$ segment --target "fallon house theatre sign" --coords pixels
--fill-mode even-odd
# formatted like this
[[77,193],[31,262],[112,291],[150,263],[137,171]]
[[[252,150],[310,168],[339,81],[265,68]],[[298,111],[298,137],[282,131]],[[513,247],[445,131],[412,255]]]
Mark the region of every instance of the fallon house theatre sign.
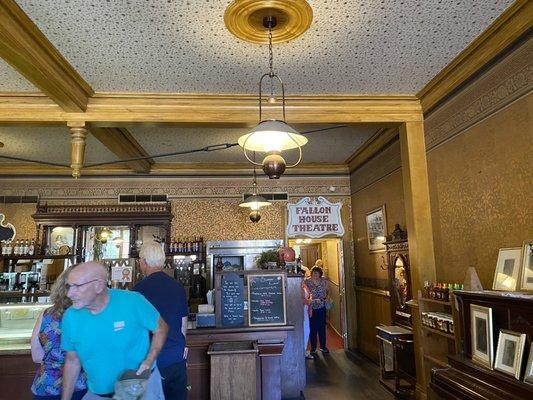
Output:
[[344,232],[341,217],[341,211],[342,203],[331,203],[325,198],[320,196],[315,201],[308,197],[303,198],[295,204],[287,204],[288,214],[287,237],[301,236],[313,238],[319,238],[328,235],[343,236]]

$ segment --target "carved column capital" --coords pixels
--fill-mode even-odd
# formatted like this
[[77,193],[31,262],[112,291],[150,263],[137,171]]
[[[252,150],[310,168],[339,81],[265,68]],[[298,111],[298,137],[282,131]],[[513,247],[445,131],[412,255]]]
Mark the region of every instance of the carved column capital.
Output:
[[80,177],[84,161],[85,149],[86,138],[88,130],[83,126],[79,126],[82,124],[68,124],[71,137],[71,160],[72,176],[76,179]]

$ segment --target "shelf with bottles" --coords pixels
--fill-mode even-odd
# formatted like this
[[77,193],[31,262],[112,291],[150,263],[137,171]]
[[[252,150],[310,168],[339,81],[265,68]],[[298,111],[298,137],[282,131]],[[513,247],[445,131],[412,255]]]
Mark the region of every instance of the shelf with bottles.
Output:
[[204,242],[203,237],[195,237],[191,238],[177,238],[170,240],[167,250],[166,255],[196,255],[198,256],[203,254],[204,248]]
[[[460,285],[439,285],[434,285],[434,288],[441,289],[441,298],[429,298],[427,289],[431,286],[425,285],[426,292],[422,291],[418,291],[418,298],[422,351],[425,363],[425,368],[426,382],[430,383],[430,372],[433,367],[444,367],[448,365],[448,355],[453,355],[458,353],[460,349],[459,330],[457,313],[455,309],[455,301],[453,291],[460,289]],[[448,289],[447,294],[443,289]]]
[[0,256],[4,257],[33,256],[34,254],[38,253],[38,249],[36,248],[35,239],[18,239],[14,241],[12,240],[4,240],[0,242],[1,247]]
[[423,302],[430,302],[437,303],[450,304],[450,300],[454,290],[463,290],[463,285],[455,283],[447,283],[433,282],[425,281],[423,289],[420,293],[419,300]]

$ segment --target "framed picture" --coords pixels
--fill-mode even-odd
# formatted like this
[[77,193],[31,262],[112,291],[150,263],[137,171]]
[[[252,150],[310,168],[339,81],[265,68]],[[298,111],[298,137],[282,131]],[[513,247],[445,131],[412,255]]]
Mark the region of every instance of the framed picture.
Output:
[[370,252],[377,252],[386,251],[386,246],[382,243],[385,242],[386,230],[386,221],[385,204],[380,207],[367,213],[366,218],[367,230],[368,244]]
[[498,258],[493,283],[493,290],[512,291],[516,291],[518,282],[520,275],[520,261],[522,249],[519,247],[514,248],[503,248],[499,250]]
[[524,377],[524,382],[533,385],[533,346],[531,346],[526,366],[526,369]]
[[499,336],[495,362],[495,369],[513,376],[517,379],[520,379],[521,368],[526,339],[526,334],[501,329]]
[[492,369],[493,359],[493,338],[492,315],[492,309],[487,307],[471,304],[470,307],[471,329],[471,337],[472,359],[475,362],[487,368]]
[[524,242],[522,249],[522,262],[519,283],[519,290],[529,291],[533,291],[533,240]]

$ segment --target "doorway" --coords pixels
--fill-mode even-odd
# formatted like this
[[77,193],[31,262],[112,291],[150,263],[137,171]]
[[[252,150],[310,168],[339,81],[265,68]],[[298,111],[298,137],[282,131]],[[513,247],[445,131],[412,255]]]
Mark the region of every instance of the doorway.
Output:
[[332,309],[328,311],[327,320],[327,339],[330,350],[346,348],[345,338],[346,336],[346,322],[344,294],[344,269],[342,240],[337,238],[325,239],[296,238],[289,240],[289,246],[295,250],[296,257],[300,257],[302,261],[302,265],[310,269],[314,266],[317,260],[322,260],[324,276],[328,282],[328,291],[333,303]]

